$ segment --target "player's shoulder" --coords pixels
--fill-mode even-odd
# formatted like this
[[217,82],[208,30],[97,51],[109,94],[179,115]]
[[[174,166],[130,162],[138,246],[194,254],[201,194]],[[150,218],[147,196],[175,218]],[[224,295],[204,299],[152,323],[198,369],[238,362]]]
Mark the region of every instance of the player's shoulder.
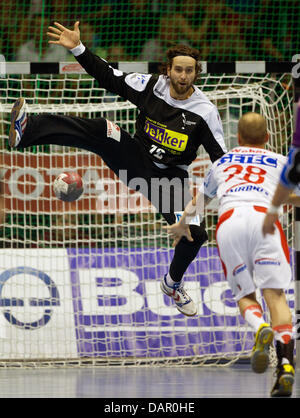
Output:
[[208,119],[211,114],[219,113],[217,112],[217,108],[216,106],[200,88],[196,86],[194,86],[194,92],[192,96],[190,98],[191,102],[193,102],[196,112],[200,114],[204,119]]
[[152,81],[154,81],[153,90],[153,94],[159,98],[165,100],[167,100],[167,92],[169,91],[170,85],[168,77],[162,74],[155,78],[153,76]]
[[217,107],[199,87],[194,86],[194,93],[191,97],[191,105],[190,107],[194,113],[195,113],[205,121],[211,131],[220,130],[222,131],[222,137],[223,135],[223,131],[221,118]]
[[125,79],[126,84],[133,89],[139,92],[141,92],[145,90],[151,80],[155,83],[156,79],[152,74],[132,72],[133,73],[130,73],[126,74]]

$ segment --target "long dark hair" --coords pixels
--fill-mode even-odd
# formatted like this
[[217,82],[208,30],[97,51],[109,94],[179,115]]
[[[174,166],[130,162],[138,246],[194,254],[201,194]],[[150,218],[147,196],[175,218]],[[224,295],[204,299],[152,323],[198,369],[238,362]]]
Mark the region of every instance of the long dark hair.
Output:
[[202,67],[200,63],[200,52],[196,49],[183,44],[173,46],[166,51],[167,62],[166,63],[162,65],[162,74],[167,75],[167,71],[168,67],[172,68],[173,60],[176,56],[189,56],[195,59],[196,63],[195,69],[196,73],[195,79],[194,81],[198,78],[202,70]]

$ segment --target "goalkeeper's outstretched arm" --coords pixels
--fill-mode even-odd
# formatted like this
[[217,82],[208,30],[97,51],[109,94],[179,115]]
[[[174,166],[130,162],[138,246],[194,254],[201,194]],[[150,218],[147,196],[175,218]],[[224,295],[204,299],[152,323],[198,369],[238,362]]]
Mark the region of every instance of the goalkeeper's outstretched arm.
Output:
[[[47,34],[51,39],[49,43],[63,46],[71,51],[79,63],[85,70],[90,75],[98,81],[100,87],[104,88],[111,92],[120,96],[129,101],[137,106],[143,105],[144,95],[143,95],[147,85],[151,77],[151,74],[147,75],[144,74],[140,76],[138,73],[129,74],[119,71],[115,72],[108,62],[95,54],[82,44],[80,39],[79,20],[74,25],[74,29],[70,30],[57,22],[54,23],[55,27],[50,25]],[[129,78],[129,80],[125,80],[128,74]]]

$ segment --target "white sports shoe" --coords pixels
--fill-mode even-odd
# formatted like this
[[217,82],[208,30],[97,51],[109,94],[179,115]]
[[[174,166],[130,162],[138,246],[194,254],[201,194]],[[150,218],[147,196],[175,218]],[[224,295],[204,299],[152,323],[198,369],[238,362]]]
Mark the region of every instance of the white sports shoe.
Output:
[[19,98],[14,104],[11,111],[11,124],[9,134],[9,145],[12,147],[16,147],[20,143],[21,139],[26,127],[27,123],[27,114],[25,110],[26,103],[24,98]]
[[168,296],[172,297],[175,302],[177,309],[183,314],[187,316],[195,316],[197,313],[197,308],[195,304],[191,298],[184,289],[182,283],[175,284],[171,287],[167,284],[166,279],[166,274],[161,282],[161,288],[162,292]]

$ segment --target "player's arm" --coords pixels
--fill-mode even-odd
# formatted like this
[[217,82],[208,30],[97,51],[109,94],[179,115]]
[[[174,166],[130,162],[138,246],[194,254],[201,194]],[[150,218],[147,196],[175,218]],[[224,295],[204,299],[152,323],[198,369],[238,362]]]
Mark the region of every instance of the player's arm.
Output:
[[[291,204],[295,206],[300,206],[299,174],[297,168],[297,164],[299,164],[300,151],[292,149],[289,154],[287,163],[285,165],[281,173],[279,182],[276,189],[270,206],[265,217],[262,229],[263,235],[270,234],[274,234],[275,230],[275,224],[278,219],[278,215],[281,204]],[[295,153],[299,151],[299,157],[297,157],[298,153],[295,159]],[[292,193],[294,189],[296,193]]]
[[187,205],[180,219],[177,223],[172,225],[165,228],[170,236],[173,238],[173,246],[176,246],[177,244],[184,235],[189,241],[193,241],[190,231],[189,227],[189,223],[198,215],[203,216],[205,208],[208,204],[217,194],[218,184],[214,174],[215,163],[212,167],[209,171],[205,177],[203,182],[200,187],[197,194]]
[[111,92],[119,95],[137,105],[141,99],[141,93],[145,90],[147,83],[151,77],[151,75],[127,74],[112,68],[107,61],[99,57],[93,53],[85,46],[81,43],[80,39],[79,22],[76,22],[72,31],[57,22],[55,22],[54,25],[49,27],[48,35],[51,39],[49,43],[61,45],[70,50],[81,65],[86,71],[90,75],[97,80],[100,86]]
[[[299,98],[295,130],[292,147],[289,152],[287,161],[281,173],[279,182],[272,200],[271,206],[268,211],[264,221],[262,230],[264,235],[268,233],[274,234],[275,229],[275,225],[274,225],[278,218],[278,213],[280,205],[283,203],[293,204],[295,206],[300,206],[300,169],[299,171],[300,165],[300,100]],[[295,193],[291,193],[294,189]]]
[[281,204],[291,204],[295,206],[300,206],[300,196],[293,193],[291,193],[291,189],[280,183],[279,183],[274,194],[270,207],[269,207],[264,220],[262,229],[263,235],[270,234],[274,234],[275,230],[275,224],[278,220],[278,216]]
[[195,216],[199,215],[203,216],[204,212],[204,207],[210,202],[211,198],[199,191],[195,197],[189,202],[184,211],[183,214],[178,222],[172,225],[168,226],[164,228],[173,239],[172,247],[175,247],[181,239],[182,237],[186,237],[189,241],[193,241],[189,226],[190,221],[192,221],[195,217]]

